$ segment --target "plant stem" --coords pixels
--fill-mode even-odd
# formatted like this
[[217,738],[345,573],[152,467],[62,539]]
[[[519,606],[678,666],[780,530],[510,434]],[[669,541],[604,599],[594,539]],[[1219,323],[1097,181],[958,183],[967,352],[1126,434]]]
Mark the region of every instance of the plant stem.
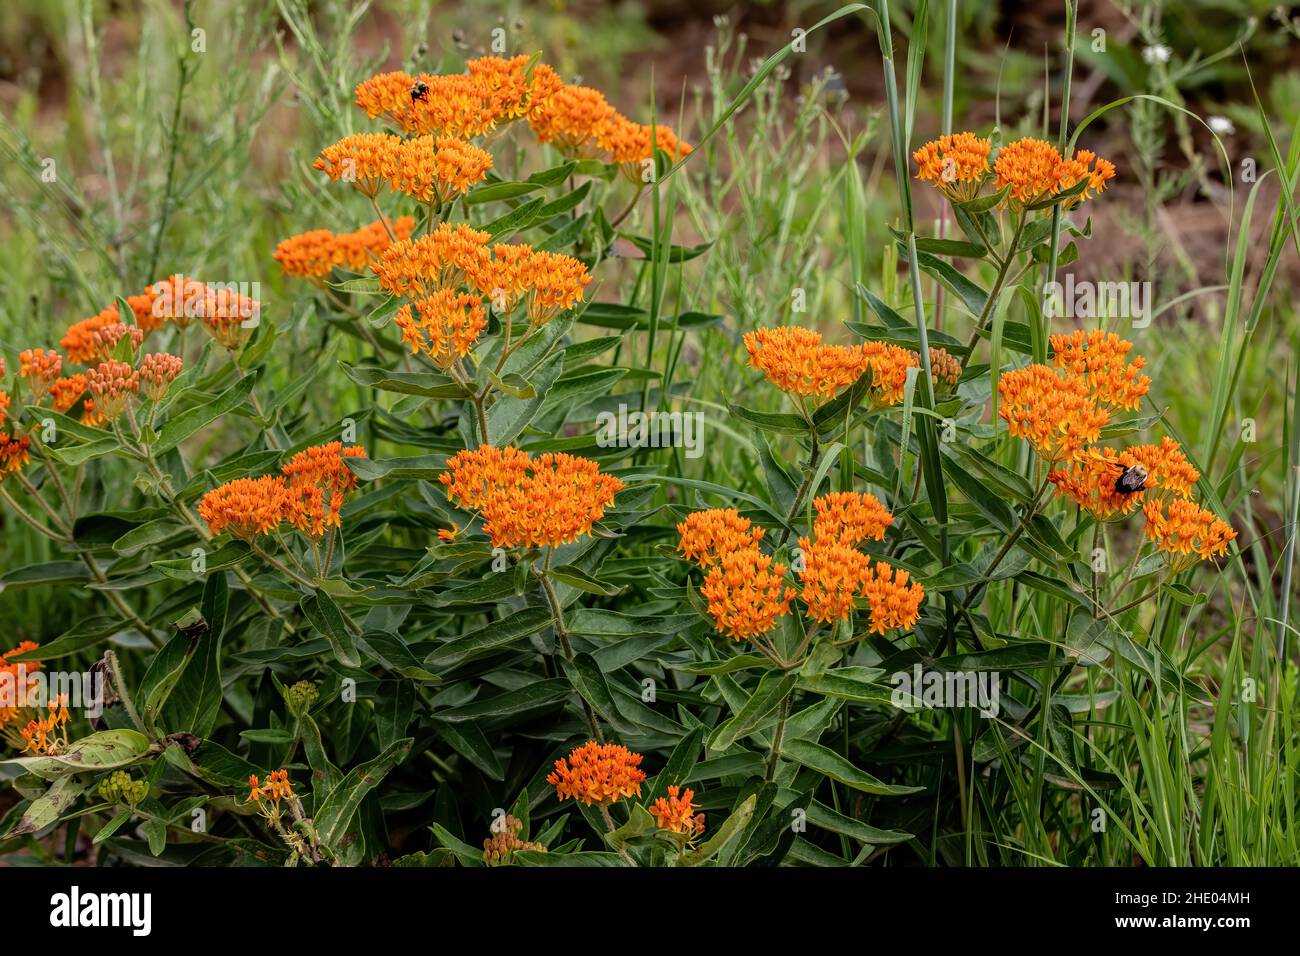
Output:
[[[574,660],[574,655],[559,601],[548,575],[551,552],[548,551],[545,567],[537,576],[547,600],[553,620],[553,628],[565,658],[572,664]],[[600,743],[604,743],[604,738],[593,710],[585,698],[580,695],[586,717],[595,740]]]
[[784,545],[789,535],[792,522],[798,514],[804,498],[809,491],[820,455],[820,443],[816,434],[810,427],[811,450],[804,478],[798,490],[776,545],[777,549]]
[[[608,830],[612,835],[617,829],[606,805],[600,804],[600,812]],[[628,866],[635,867],[635,862],[628,853],[624,847],[618,847],[617,851],[619,855]]]
[[780,703],[777,723],[773,732],[765,773],[765,782],[773,781],[781,751],[785,727],[791,708],[791,699],[788,694]]

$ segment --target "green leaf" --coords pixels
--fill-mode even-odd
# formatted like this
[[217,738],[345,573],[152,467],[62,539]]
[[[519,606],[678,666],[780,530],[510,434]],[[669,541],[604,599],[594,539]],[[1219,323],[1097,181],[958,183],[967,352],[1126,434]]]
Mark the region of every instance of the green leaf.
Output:
[[414,743],[412,738],[403,738],[390,745],[378,756],[354,768],[335,786],[318,806],[313,817],[320,840],[337,854],[339,850],[339,842],[347,831],[363,798],[386,777],[391,770],[403,761]]
[[809,431],[809,425],[802,417],[793,414],[761,412],[730,403],[728,403],[729,410],[733,416],[763,430],[780,433],[806,435]]
[[918,792],[925,788],[886,784],[854,766],[840,754],[818,744],[805,740],[792,739],[783,742],[781,755],[850,787],[865,792],[880,795],[903,795]]
[[300,602],[300,607],[315,631],[325,637],[329,642],[335,657],[344,667],[360,668],[361,660],[352,633],[345,620],[343,612],[327,593],[318,590],[312,594],[304,596]]
[[18,823],[8,835],[17,836],[38,832],[55,823],[76,801],[89,785],[89,781],[83,782],[72,776],[66,776],[56,779],[45,793],[36,799],[27,807]]
[[757,795],[751,794],[733,812],[703,845],[696,850],[684,854],[678,858],[676,866],[698,866],[722,852],[724,848],[741,834],[753,815],[757,799]]
[[585,593],[595,594],[605,596],[613,596],[622,592],[624,588],[605,584],[573,565],[564,565],[559,567],[554,567],[549,570],[548,575],[557,581]]
[[24,757],[0,762],[0,766],[13,765],[48,780],[53,780],[68,774],[97,772],[125,767],[139,760],[149,750],[149,740],[142,734],[129,728],[96,732],[74,741],[59,755]]
[[465,389],[453,380],[433,372],[400,372],[372,366],[356,366],[340,361],[339,365],[350,380],[362,386],[383,391],[420,396],[437,399],[459,400],[468,397]]
[[510,690],[487,699],[434,712],[435,719],[450,722],[476,720],[480,718],[508,716],[548,706],[568,698],[572,691],[569,681],[564,679],[552,679],[532,682],[514,690]]
[[593,657],[587,653],[577,653],[572,661],[560,657],[561,666],[573,687],[586,702],[620,734],[638,734],[638,727],[625,721],[616,706],[603,674]]
[[536,191],[542,187],[539,183],[529,182],[499,182],[475,187],[465,195],[464,202],[469,205],[473,205],[510,199]]
[[734,716],[717,727],[708,742],[708,751],[718,752],[727,750],[738,740],[758,730],[769,715],[773,714],[793,690],[798,680],[796,673],[781,671],[770,671],[763,675],[753,693]]

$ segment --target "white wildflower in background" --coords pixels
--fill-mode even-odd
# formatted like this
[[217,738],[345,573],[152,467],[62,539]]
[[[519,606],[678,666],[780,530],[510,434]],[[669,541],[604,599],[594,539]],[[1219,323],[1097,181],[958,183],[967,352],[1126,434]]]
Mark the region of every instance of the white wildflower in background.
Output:
[[1144,48],[1142,54],[1144,61],[1148,64],[1165,64],[1169,62],[1171,55],[1171,48],[1163,44],[1156,44]]

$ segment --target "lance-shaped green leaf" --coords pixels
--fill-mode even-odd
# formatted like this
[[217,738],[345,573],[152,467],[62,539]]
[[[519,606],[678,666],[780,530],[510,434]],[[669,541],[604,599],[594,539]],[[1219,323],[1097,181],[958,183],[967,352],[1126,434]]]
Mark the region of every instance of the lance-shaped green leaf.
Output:
[[337,852],[338,842],[347,830],[363,798],[387,776],[407,755],[413,742],[413,738],[404,738],[393,743],[377,757],[354,768],[333,788],[316,809],[313,818],[321,842]]
[[770,671],[762,676],[756,688],[742,707],[734,716],[717,727],[708,742],[708,751],[713,752],[725,751],[737,741],[759,729],[769,715],[773,714],[793,690],[798,680],[796,672]]
[[880,795],[903,795],[922,791],[922,787],[890,785],[857,768],[841,755],[825,747],[807,740],[789,739],[782,744],[781,755],[850,787],[865,792]]
[[361,660],[352,632],[344,618],[343,612],[329,595],[322,591],[317,591],[312,594],[304,596],[300,602],[300,607],[314,629],[329,641],[332,649],[337,660],[346,667],[360,668]]
[[717,829],[709,839],[696,850],[680,855],[675,864],[679,866],[696,866],[706,862],[721,852],[724,848],[741,834],[753,815],[757,799],[757,795],[751,794],[736,809]]
[[210,401],[202,402],[180,414],[170,417],[163,427],[153,448],[154,455],[162,455],[174,448],[201,428],[236,408],[244,404],[259,376],[258,371],[247,375]]
[[58,755],[25,757],[0,762],[0,766],[13,765],[50,781],[71,773],[95,772],[120,768],[134,763],[149,750],[149,740],[142,734],[129,728],[97,732],[74,741]]

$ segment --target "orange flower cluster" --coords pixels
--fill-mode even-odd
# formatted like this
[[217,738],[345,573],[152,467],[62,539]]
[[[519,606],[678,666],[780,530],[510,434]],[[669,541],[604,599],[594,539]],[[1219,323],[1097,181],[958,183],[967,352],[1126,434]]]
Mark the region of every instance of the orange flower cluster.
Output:
[[820,540],[833,539],[854,547],[866,540],[882,540],[888,527],[893,524],[894,518],[879,500],[869,493],[851,492],[832,492],[816,498],[813,503],[816,513],[813,526],[813,535]]
[[61,702],[49,701],[47,713],[32,720],[19,732],[24,744],[24,751],[37,755],[54,755],[62,752],[68,746],[66,727],[70,719],[69,711]]
[[669,785],[667,789],[667,797],[658,797],[649,808],[649,812],[656,817],[659,827],[665,830],[697,837],[703,833],[705,828],[704,814],[698,812],[693,803],[694,793],[689,789],[682,790],[676,785]]
[[391,244],[383,251],[371,268],[378,278],[380,287],[394,295],[415,299],[429,295],[441,289],[454,289],[467,285],[485,295],[491,291],[488,274],[491,258],[488,234],[465,225],[442,223],[433,231],[414,240],[406,240]]
[[1094,400],[1086,378],[1063,373],[1040,363],[1002,373],[998,381],[999,405],[998,416],[1007,422],[1010,435],[1030,441],[1044,460],[1053,463],[1075,461],[1085,446],[1099,439],[1101,428],[1109,422],[1109,413]]
[[1158,550],[1173,556],[1170,567],[1176,571],[1183,570],[1198,558],[1209,559],[1216,555],[1226,555],[1228,543],[1236,538],[1237,534],[1227,523],[1216,517],[1213,513],[1186,499],[1175,498],[1167,503],[1154,499],[1147,501],[1143,508],[1146,521],[1144,532],[1146,537],[1155,543]]
[[6,688],[5,693],[0,700],[0,730],[14,747],[23,748],[24,740],[12,729],[22,723],[24,717],[29,717],[31,709],[27,705],[32,688],[36,686],[35,674],[41,667],[40,662],[15,663],[9,660],[12,656],[39,649],[39,645],[31,641],[22,641],[14,648],[0,654],[0,685]]
[[256,478],[236,478],[206,493],[200,502],[198,511],[215,536],[227,531],[238,538],[246,540],[274,531],[283,520],[288,490],[282,476],[263,476]]
[[424,354],[437,366],[448,370],[459,359],[468,355],[481,333],[487,326],[486,310],[480,297],[450,289],[440,289],[416,302],[414,313],[410,305],[402,305],[394,317],[394,322],[401,331],[403,342],[409,345],[411,352]]
[[[93,362],[100,356],[99,345],[94,336],[95,332],[107,326],[123,323],[115,303],[95,315],[75,323],[67,329],[59,344],[70,361],[82,364]],[[155,314],[153,309],[155,294],[148,288],[144,293],[127,297],[126,301],[132,310],[136,325],[145,333],[162,326],[164,320]]]
[[1001,148],[994,165],[996,177],[995,186],[998,190],[1010,187],[1009,195],[1011,199],[1027,205],[1044,200],[1074,187],[1086,179],[1089,185],[1070,203],[1075,205],[1106,188],[1106,183],[1116,175],[1115,165],[1086,150],[1077,151],[1067,160],[1051,143],[1031,137],[1025,137]]
[[1141,372],[1146,360],[1139,355],[1131,364],[1125,360],[1133,345],[1111,332],[1077,330],[1071,333],[1050,335],[1054,366],[1072,375],[1081,377],[1087,382],[1094,402],[1136,411],[1142,397],[1149,391],[1150,379]]
[[[1129,514],[1151,496],[1188,498],[1199,474],[1182,452],[1180,444],[1165,436],[1159,445],[1138,445],[1119,451],[1112,448],[1096,448],[1085,451],[1076,462],[1049,473],[1048,479],[1056,488],[1058,495],[1070,497],[1084,510],[1101,520]],[[1143,488],[1129,493],[1119,491],[1117,480],[1131,467],[1143,471]]]
[[876,633],[915,626],[925,589],[917,582],[909,582],[908,573],[880,561],[875,562],[856,547],[865,540],[881,540],[894,518],[875,497],[867,493],[840,492],[827,494],[814,500],[813,539],[801,537],[798,545],[804,553],[801,596],[810,618],[823,623],[852,617],[857,596],[868,597],[871,609],[871,630]]
[[340,441],[309,447],[295,454],[282,468],[287,490],[284,508],[284,519],[310,538],[322,538],[329,527],[340,527],[340,512],[346,497],[357,487],[357,478],[348,468],[344,460],[348,458],[366,458],[365,450],[360,446],[345,446]]
[[[391,242],[389,232],[382,221],[377,220],[350,233],[335,233],[327,229],[317,229],[287,238],[278,244],[272,258],[279,263],[285,275],[310,279],[319,282],[327,277],[335,267],[344,267],[354,272],[362,272]],[[388,225],[399,241],[409,238],[415,230],[415,219],[409,216],[401,216]]]
[[183,363],[180,357],[166,353],[150,353],[141,357],[138,367],[140,389],[153,401],[160,401],[166,394],[171,384],[179,375],[182,370]]
[[464,450],[449,459],[440,480],[446,487],[448,498],[463,508],[479,511],[484,519],[483,530],[490,537],[493,547],[514,548],[553,547],[576,540],[580,535],[587,534],[624,487],[620,480],[602,472],[595,461],[562,453],[548,453],[535,457],[515,448],[484,445],[475,450]]
[[778,618],[787,615],[796,591],[784,585],[785,565],[774,563],[771,557],[761,552],[756,545],[724,554],[708,571],[700,593],[706,600],[717,631],[735,640],[760,637],[774,627]]
[[358,85],[355,92],[357,104],[372,118],[383,117],[394,123],[405,133],[472,139],[493,131],[498,125],[526,115],[563,85],[551,68],[521,55],[510,59],[484,57],[468,62],[466,74],[435,75],[424,73],[415,76],[399,71],[376,75]]
[[640,124],[628,119],[620,114],[616,114],[597,131],[597,145],[608,154],[611,161],[620,165],[624,174],[635,182],[643,182],[642,163],[653,156],[655,150],[661,151],[675,161],[691,153],[693,149],[690,145],[679,139],[671,128],[663,125]]
[[0,479],[17,472],[30,460],[29,452],[30,440],[27,436],[13,436],[0,431]]
[[962,364],[944,348],[930,347],[929,351],[932,379],[935,383],[937,392],[945,388],[951,389],[956,386],[962,374]]
[[706,568],[716,563],[727,553],[757,547],[765,532],[763,528],[753,528],[749,519],[741,517],[736,509],[706,509],[691,513],[676,526],[680,539],[677,551],[686,559]]
[[360,133],[347,136],[322,150],[312,167],[326,172],[331,181],[342,181],[350,183],[361,193],[372,199],[377,196],[381,186],[397,169],[396,151],[403,141],[399,138],[387,133]]
[[749,354],[751,366],[763,372],[777,388],[789,394],[804,396],[821,395],[830,397],[857,380],[868,366],[869,360],[862,345],[847,346],[823,345],[820,333],[799,327],[783,327],[758,329],[744,334],[744,344]]
[[439,205],[465,194],[474,185],[484,180],[493,163],[491,155],[483,150],[456,139],[445,137],[423,136],[400,142],[395,151],[395,167],[388,176],[391,189],[402,192],[426,204]]
[[861,345],[872,373],[872,396],[875,403],[881,406],[892,406],[900,403],[904,400],[908,368],[920,366],[919,356],[914,352],[892,344],[876,341],[869,341]]
[[537,106],[529,118],[529,125],[540,143],[552,143],[567,156],[593,158],[598,154],[600,135],[607,124],[614,120],[618,112],[597,89],[585,86],[566,84]]
[[589,742],[571,751],[567,758],[555,760],[555,770],[547,776],[547,782],[555,786],[559,800],[570,798],[588,805],[609,805],[622,798],[638,795],[646,775],[639,767],[644,757],[620,745]]
[[310,538],[321,538],[330,527],[340,527],[340,510],[347,495],[355,489],[358,480],[345,463],[346,458],[365,458],[365,450],[359,446],[345,446],[338,441],[306,448],[296,454],[283,466],[281,475],[234,479],[206,493],[200,502],[199,513],[215,536],[225,531],[246,540],[276,531],[283,521]]
[[198,318],[206,331],[222,346],[232,351],[237,350],[250,335],[260,313],[261,304],[230,285],[218,283],[209,284],[177,274],[153,284],[151,288],[153,296],[152,311],[155,316],[172,321],[182,328],[186,328],[192,319]]
[[145,332],[137,326],[114,322],[105,325],[92,331],[90,335],[94,350],[94,358],[100,361],[106,360],[113,355],[119,341],[125,338],[129,338],[132,351],[139,348],[143,341]]
[[[33,396],[38,401],[48,394],[54,382],[59,378],[62,367],[62,358],[57,351],[38,349],[26,349],[19,354],[20,374],[27,380]],[[0,368],[0,376],[4,370]]]
[[537,842],[520,840],[519,834],[522,830],[524,824],[517,818],[508,814],[501,819],[499,827],[495,827],[492,836],[483,840],[483,860],[489,866],[507,865],[511,862],[513,853],[523,850],[542,852],[546,852],[545,847]]
[[250,792],[248,800],[262,803],[277,804],[282,801],[293,799],[295,795],[286,770],[282,769],[270,773],[265,784],[260,784],[258,775],[250,775],[249,780]]
[[917,180],[931,182],[957,202],[974,198],[989,172],[988,160],[992,147],[991,141],[969,132],[961,132],[942,136],[927,143],[913,153],[913,159],[918,165]]
[[86,376],[87,386],[95,401],[95,409],[98,414],[110,419],[125,411],[132,396],[139,392],[140,384],[140,375],[130,364],[118,360],[110,359],[87,371]]

